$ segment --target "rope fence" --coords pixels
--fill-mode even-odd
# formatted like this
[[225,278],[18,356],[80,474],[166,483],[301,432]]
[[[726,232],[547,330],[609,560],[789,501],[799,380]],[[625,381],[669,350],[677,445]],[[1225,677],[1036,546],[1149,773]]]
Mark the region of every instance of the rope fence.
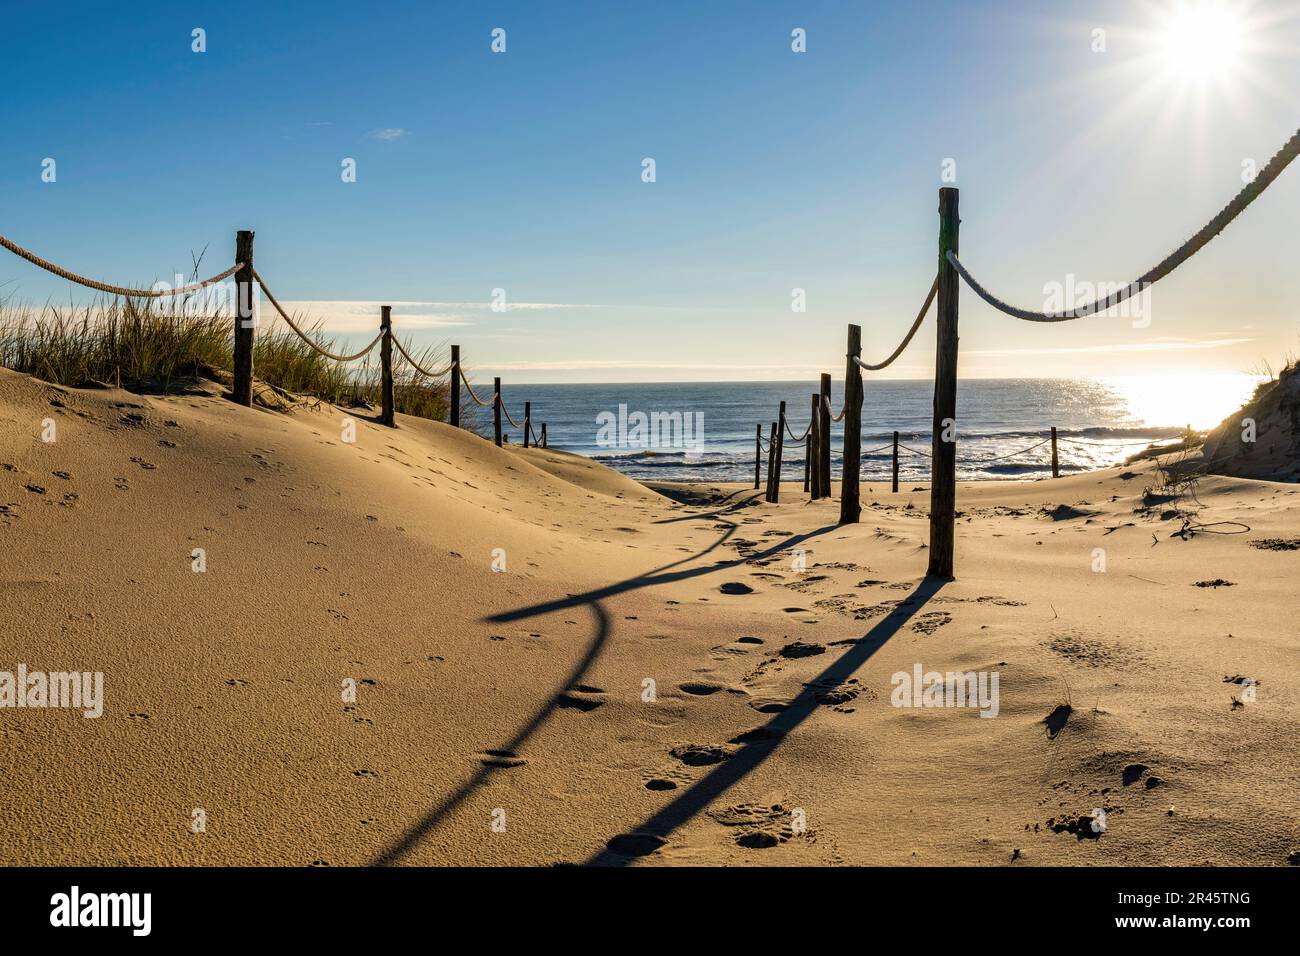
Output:
[[0,246],[44,270],[72,282],[98,291],[130,298],[156,298],[180,296],[192,293],[229,278],[244,266],[238,262],[229,269],[215,276],[180,288],[147,290],[113,285],[99,282],[80,275],[48,261],[15,243],[0,234]]
[[[1051,465],[1053,477],[1061,476],[1057,448],[1058,444],[1076,444],[1092,448],[1108,448],[1113,449],[1132,448],[1159,449],[1164,443],[1179,442],[1180,438],[1170,438],[1132,441],[1119,439],[1107,441],[1084,439],[1058,435],[1053,427],[1047,436],[1020,449],[992,457],[968,457],[960,459],[970,465],[981,466],[1016,459],[1051,445]],[[900,452],[924,459],[933,459],[932,453],[897,441],[860,451],[860,456],[865,457],[893,450],[893,470],[898,471],[898,457]],[[758,439],[758,448],[765,453],[771,449],[770,441],[760,435]],[[811,421],[804,434],[808,436],[814,429]],[[778,472],[785,461],[774,464]],[[804,442],[790,441],[789,445],[798,446]],[[785,421],[787,433],[794,434]],[[1042,464],[1041,460],[1024,464]]]
[[365,358],[380,345],[382,401],[380,423],[395,428],[395,406],[392,354],[393,347],[417,375],[431,380],[450,375],[451,406],[449,423],[460,428],[460,384],[479,406],[492,406],[498,412],[494,439],[499,447],[503,442],[499,413],[516,429],[523,429],[523,446],[547,447],[546,426],[543,422],[540,439],[532,425],[531,403],[525,403],[524,424],[517,422],[506,408],[500,388],[500,379],[495,380],[491,401],[484,402],[474,390],[460,362],[459,346],[452,346],[452,361],[442,369],[430,370],[417,361],[391,332],[391,306],[381,306],[380,331],[364,348],[352,354],[339,354],[326,349],[316,338],[304,331],[269,289],[252,262],[253,232],[241,231],[237,234],[235,264],[217,275],[176,288],[141,289],[97,281],[64,268],[0,235],[0,246],[45,271],[86,288],[129,299],[159,299],[185,296],[234,277],[237,285],[234,330],[234,379],[232,398],[244,406],[252,405],[252,356],[254,336],[253,302],[260,291],[291,330],[318,355],[335,362],[348,363]]
[[1131,283],[1103,298],[1076,309],[1060,312],[1038,312],[1014,307],[988,292],[960,262],[954,250],[946,250],[945,257],[971,289],[984,301],[995,309],[1013,317],[1032,322],[1056,322],[1072,320],[1108,310],[1167,276],[1198,252],[1220,233],[1262,193],[1300,153],[1300,128],[1252,180],[1244,186],[1230,202],[1200,230],[1154,267]]
[[[862,455],[874,455],[892,448],[892,488],[898,490],[900,453],[930,460],[931,485],[929,560],[927,573],[941,578],[952,578],[956,507],[957,441],[935,441],[932,452],[902,444],[896,430],[891,444],[861,451],[862,372],[883,370],[893,364],[909,347],[933,306],[936,313],[935,387],[931,435],[955,435],[958,344],[959,285],[964,282],[982,301],[1006,315],[1030,322],[1056,323],[1102,313],[1147,290],[1191,259],[1257,199],[1300,154],[1300,132],[1298,128],[1253,179],[1242,187],[1225,206],[1185,242],[1134,281],[1078,308],[1054,312],[1030,310],[1012,306],[986,289],[958,257],[959,217],[957,188],[940,187],[937,271],[918,313],[900,341],[881,363],[866,363],[861,356],[861,327],[849,324],[843,407],[837,415],[830,400],[830,374],[821,373],[819,389],[812,396],[810,423],[798,438],[786,420],[784,403],[770,443],[765,447],[759,423],[755,448],[755,488],[759,487],[762,451],[768,447],[769,469],[767,501],[779,501],[782,462],[778,437],[788,434],[794,445],[806,442],[804,488],[812,500],[829,496],[831,424],[844,422],[841,480],[840,525],[860,520],[859,484]],[[1116,450],[1141,445],[1157,451],[1170,440],[1142,441],[1113,440],[1060,436],[1053,426],[1048,436],[1013,452],[966,461],[984,465],[1038,455],[1050,444],[1051,476],[1059,478],[1059,443],[1085,449],[1108,448]]]
[[[1259,197],[1300,154],[1299,128],[1248,183],[1194,235],[1130,284],[1080,307],[1055,313],[1016,308],[990,292],[974,277],[958,256],[958,189],[940,187],[937,271],[916,318],[888,357],[878,364],[862,361],[860,325],[848,325],[844,405],[836,415],[830,399],[830,375],[822,372],[818,389],[811,397],[809,426],[798,438],[787,422],[784,401],[765,441],[761,422],[755,428],[755,488],[759,487],[762,453],[768,452],[768,501],[779,501],[784,441],[788,434],[792,445],[806,445],[804,487],[814,499],[830,497],[831,425],[844,422],[844,440],[840,524],[857,522],[860,516],[859,487],[863,371],[880,371],[892,365],[910,345],[933,306],[936,313],[936,363],[933,435],[949,434],[956,421],[959,286],[962,281],[986,304],[1011,317],[1038,323],[1063,322],[1106,311],[1143,292],[1191,259]],[[237,233],[234,265],[217,275],[177,288],[140,289],[100,282],[68,270],[0,235],[0,246],[45,271],[85,287],[121,297],[155,299],[185,296],[234,277],[236,286],[232,399],[245,407],[252,404],[254,301],[259,288],[291,330],[321,356],[340,363],[363,359],[379,345],[382,380],[381,423],[394,428],[393,346],[416,374],[433,380],[450,375],[450,424],[460,428],[461,385],[478,406],[493,408],[495,445],[503,444],[502,418],[523,433],[523,443],[547,447],[545,422],[539,439],[532,426],[531,403],[526,401],[522,426],[505,406],[500,378],[494,379],[492,396],[486,401],[474,390],[461,364],[459,346],[453,345],[450,365],[434,372],[417,362],[392,332],[391,307],[381,306],[380,332],[363,350],[350,355],[333,354],[301,329],[268,289],[253,265],[253,232],[244,230]],[[900,443],[897,431],[891,443],[866,454],[893,448],[893,488],[897,491],[899,451],[931,459],[929,575],[952,577],[957,458],[955,441],[936,441],[930,453]],[[1049,437],[1018,451],[982,461],[1001,461],[1025,455],[1051,442],[1052,476],[1059,476],[1057,430],[1053,426]],[[1075,445],[1120,447],[1145,443],[1064,438]]]

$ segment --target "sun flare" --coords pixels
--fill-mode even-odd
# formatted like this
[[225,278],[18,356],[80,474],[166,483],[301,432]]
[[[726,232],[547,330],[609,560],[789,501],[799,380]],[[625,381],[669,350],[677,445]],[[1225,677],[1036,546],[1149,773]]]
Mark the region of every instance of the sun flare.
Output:
[[1243,25],[1239,12],[1226,4],[1209,0],[1196,3],[1185,3],[1171,11],[1163,36],[1163,50],[1166,66],[1171,73],[1188,80],[1204,80],[1232,74],[1238,66],[1242,43]]

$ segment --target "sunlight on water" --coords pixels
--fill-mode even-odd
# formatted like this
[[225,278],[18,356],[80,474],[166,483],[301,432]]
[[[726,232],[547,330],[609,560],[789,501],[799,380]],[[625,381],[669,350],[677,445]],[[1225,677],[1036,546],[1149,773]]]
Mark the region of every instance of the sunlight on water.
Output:
[[1192,428],[1200,430],[1212,428],[1246,402],[1261,377],[1243,374],[1191,374],[1172,376],[1141,376],[1104,379],[1102,384],[1112,389],[1123,402],[1137,425],[1160,426],[1190,424]]

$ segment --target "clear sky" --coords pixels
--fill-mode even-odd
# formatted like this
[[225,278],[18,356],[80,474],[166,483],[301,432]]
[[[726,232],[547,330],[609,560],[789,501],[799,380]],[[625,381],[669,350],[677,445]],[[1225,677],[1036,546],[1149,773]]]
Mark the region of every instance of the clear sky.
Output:
[[[1216,4],[1160,2],[848,2],[430,2],[145,2],[6,5],[0,64],[5,99],[0,154],[0,233],[58,263],[114,283],[145,284],[190,268],[190,255],[206,248],[205,275],[232,262],[235,230],[256,229],[256,265],[277,297],[361,342],[373,335],[380,302],[396,303],[396,327],[419,343],[458,342],[478,373],[518,382],[802,379],[843,368],[844,324],[860,321],[868,360],[890,351],[910,323],[935,271],[937,189],[949,158],[961,192],[963,261],[998,294],[1027,308],[1044,308],[1047,283],[1130,281],[1190,236],[1242,186],[1243,163],[1263,164],[1300,124],[1300,4],[1287,0]],[[1298,349],[1300,163],[1217,240],[1152,292],[1149,324],[1104,315],[1041,328],[1000,316],[963,292],[961,374],[985,377],[1240,372]],[[82,299],[79,291],[0,250],[0,295],[36,305]],[[928,377],[934,372],[931,323],[889,376]],[[791,312],[793,289],[805,289],[807,312]],[[491,52],[493,29],[505,29],[506,52]],[[194,28],[206,30],[206,52],[192,52]],[[791,50],[794,29],[806,30],[806,53]],[[57,181],[42,182],[44,159],[56,160]],[[505,289],[506,312],[490,309],[494,289]],[[356,160],[356,182],[341,181],[346,158]],[[656,182],[643,182],[644,158],[654,158]]]

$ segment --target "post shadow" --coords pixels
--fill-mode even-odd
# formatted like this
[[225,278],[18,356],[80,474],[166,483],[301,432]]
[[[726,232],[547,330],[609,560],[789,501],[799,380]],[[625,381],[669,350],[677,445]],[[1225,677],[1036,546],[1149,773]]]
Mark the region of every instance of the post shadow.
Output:
[[625,866],[638,857],[654,852],[666,841],[670,834],[700,813],[719,797],[742,780],[774,752],[783,738],[806,720],[819,706],[816,697],[818,688],[841,683],[851,676],[947,583],[941,578],[927,576],[900,604],[819,675],[805,684],[803,690],[787,709],[774,716],[763,726],[747,733],[745,742],[737,752],[718,765],[662,809],[633,829],[612,838],[605,847],[588,858],[583,865],[602,866]]

